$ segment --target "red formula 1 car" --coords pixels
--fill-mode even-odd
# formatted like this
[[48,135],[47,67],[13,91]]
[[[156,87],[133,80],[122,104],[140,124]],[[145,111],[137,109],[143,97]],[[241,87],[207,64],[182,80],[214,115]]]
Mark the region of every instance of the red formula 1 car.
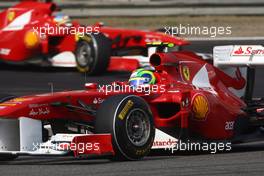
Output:
[[[2,159],[11,159],[21,155],[67,155],[71,154],[75,156],[92,154],[99,155],[111,155],[118,159],[138,160],[147,155],[152,148],[161,148],[170,146],[175,143],[174,139],[208,141],[223,141],[242,142],[263,124],[263,99],[252,99],[252,81],[246,81],[245,74],[248,79],[254,75],[251,67],[264,64],[260,55],[252,56],[237,53],[238,46],[222,46],[214,48],[214,63],[216,67],[205,61],[194,53],[186,51],[180,51],[168,53],[162,52],[165,45],[158,47],[159,51],[151,56],[150,63],[156,69],[152,72],[156,77],[155,84],[141,86],[134,90],[128,82],[115,82],[111,85],[98,86],[96,83],[86,84],[86,90],[51,93],[19,97],[15,98],[11,96],[2,97],[0,107],[0,152]],[[263,46],[240,46],[244,50],[251,47],[257,50],[264,50]],[[236,67],[251,66],[247,73]],[[245,93],[242,99],[241,92]]]
[[78,22],[69,20],[69,17],[60,13],[56,4],[50,2],[40,2],[34,1],[24,1],[0,13],[0,58],[2,62],[17,64],[34,64],[46,66],[67,67],[77,67],[82,72],[86,72],[89,74],[95,74],[102,73],[107,70],[123,70],[130,71],[136,68],[144,65],[144,63],[148,63],[148,57],[151,53],[150,49],[146,47],[146,43],[156,41],[173,43],[177,46],[188,44],[188,42],[178,38],[173,37],[157,31],[145,31],[139,30],[121,29],[103,26],[99,23],[93,26],[81,26]]

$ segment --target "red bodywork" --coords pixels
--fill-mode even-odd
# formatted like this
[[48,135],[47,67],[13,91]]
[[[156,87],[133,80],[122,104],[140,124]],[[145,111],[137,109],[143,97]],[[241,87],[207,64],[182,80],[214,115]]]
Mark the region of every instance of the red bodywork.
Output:
[[[225,128],[229,122],[235,122],[238,117],[246,117],[247,114],[242,110],[246,105],[243,101],[227,89],[230,87],[237,89],[242,89],[245,85],[245,80],[242,78],[231,78],[222,71],[203,60],[198,56],[190,52],[179,51],[170,53],[156,53],[150,58],[150,62],[156,69],[155,74],[157,78],[157,85],[160,89],[162,85],[165,91],[157,90],[148,92],[129,92],[126,86],[125,91],[107,92],[105,87],[100,87],[96,88],[95,84],[86,86],[86,90],[61,92],[52,94],[52,93],[39,95],[27,96],[7,101],[0,104],[0,117],[5,118],[12,118],[27,117],[46,121],[57,119],[89,123],[95,120],[94,116],[85,114],[80,111],[72,111],[63,106],[55,106],[55,104],[69,104],[73,106],[79,106],[79,100],[95,109],[99,108],[102,101],[113,95],[122,94],[134,94],[143,98],[148,102],[154,117],[155,126],[158,128],[174,130],[181,129],[188,129],[191,136],[199,136],[206,139],[224,140],[232,138],[234,134],[233,128]],[[116,84],[125,86],[127,83],[114,82]]]
[[[38,36],[33,46],[28,46],[25,43],[25,37],[28,32],[47,26],[53,27],[54,29],[59,26],[66,27],[65,24],[59,24],[54,19],[54,13],[57,13],[57,9],[56,4],[30,1],[22,2],[0,13],[0,58],[2,61],[14,63],[28,63],[26,62],[34,63],[37,59],[43,60],[65,51],[75,52],[76,46],[76,35],[69,32],[67,34],[57,33],[51,34],[52,32],[46,34],[42,36]],[[112,47],[113,55],[117,55],[120,56],[117,51],[131,49],[142,49],[146,48],[146,43],[156,41],[169,42],[179,46],[189,44],[186,41],[158,32],[136,30],[122,29],[101,26],[97,24],[93,26],[86,26],[90,29],[88,32],[100,32],[106,35],[110,39],[112,40]],[[125,60],[120,63],[119,59],[114,61],[111,61],[109,70],[113,70],[128,66]],[[71,24],[73,28],[77,29],[82,26],[77,22],[72,21]],[[128,55],[132,54],[138,55],[143,53],[135,53],[131,52],[123,54]],[[22,20],[18,20],[22,14],[25,16]],[[16,20],[20,22],[14,24],[10,26]]]
[[[74,155],[75,157],[78,156],[85,154],[102,155],[113,155],[115,154],[113,150],[112,143],[112,138],[110,134],[93,134],[95,135],[77,136],[75,137],[72,142],[78,146],[84,144],[90,144],[88,147],[80,150],[80,148],[76,148],[76,150],[74,150]],[[94,145],[98,145],[95,149]],[[99,143],[100,144],[100,148],[99,146]]]

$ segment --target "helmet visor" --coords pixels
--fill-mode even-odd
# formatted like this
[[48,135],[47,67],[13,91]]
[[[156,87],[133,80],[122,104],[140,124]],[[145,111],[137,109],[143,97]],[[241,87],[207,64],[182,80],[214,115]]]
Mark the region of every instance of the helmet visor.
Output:
[[129,84],[134,87],[136,87],[140,85],[147,84],[149,83],[149,78],[144,78],[140,77],[142,78],[133,78],[129,80]]

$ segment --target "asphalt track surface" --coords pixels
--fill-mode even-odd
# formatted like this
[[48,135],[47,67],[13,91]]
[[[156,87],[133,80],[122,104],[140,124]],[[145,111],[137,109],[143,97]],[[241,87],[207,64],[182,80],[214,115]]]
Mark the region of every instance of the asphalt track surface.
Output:
[[[90,159],[77,159],[69,157],[61,157],[57,158],[51,157],[21,157],[12,162],[0,162],[0,176],[13,175],[25,176],[38,175],[36,176],[45,175],[49,176],[52,175],[60,176],[69,175],[99,175],[189,175],[263,175],[264,169],[264,143],[255,143],[235,147],[232,152],[215,154],[205,153],[185,153],[180,152],[170,156],[165,155],[161,156],[156,155],[147,157],[143,161],[127,162],[112,162],[107,159],[96,158]],[[46,92],[50,92],[50,83],[53,83],[54,89],[56,91],[78,89],[82,89],[85,82],[97,82],[101,84],[105,84],[115,80],[127,80],[129,73],[112,72],[101,76],[93,77],[86,77],[77,72],[75,69],[53,69],[55,68],[46,69],[35,67],[25,67],[0,65],[0,93],[5,93],[18,95],[22,95]],[[219,41],[193,42],[193,45],[185,48],[200,52],[204,52],[208,53],[212,51],[212,46],[216,45],[233,44],[261,44],[262,41],[229,42]],[[264,91],[262,91],[264,86],[263,75],[264,77],[264,69],[258,69],[256,77],[255,96],[264,96]]]

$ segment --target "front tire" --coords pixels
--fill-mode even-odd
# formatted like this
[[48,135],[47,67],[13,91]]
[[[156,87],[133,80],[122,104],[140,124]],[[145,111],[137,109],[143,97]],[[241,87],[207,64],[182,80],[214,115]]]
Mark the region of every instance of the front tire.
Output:
[[149,107],[145,100],[140,97],[132,95],[116,95],[118,96],[113,96],[104,101],[97,112],[95,123],[95,129],[96,133],[110,133],[112,136],[112,142],[115,153],[114,160],[137,160],[141,159],[149,153],[153,144],[154,139],[155,135],[155,130],[153,122],[153,117]]
[[106,72],[108,66],[110,61],[111,53],[111,41],[106,36],[101,33],[97,34],[92,34],[88,35],[88,34],[83,37],[80,38],[77,44],[76,53],[75,51],[77,69],[81,72],[87,73],[89,75],[97,75]]

